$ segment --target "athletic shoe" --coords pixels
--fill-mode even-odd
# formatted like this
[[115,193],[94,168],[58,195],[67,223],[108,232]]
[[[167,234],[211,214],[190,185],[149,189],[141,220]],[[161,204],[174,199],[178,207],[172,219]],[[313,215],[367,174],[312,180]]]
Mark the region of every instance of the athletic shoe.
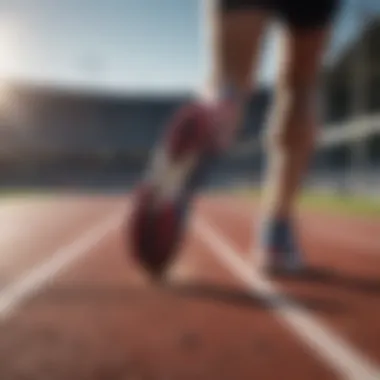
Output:
[[259,237],[257,255],[258,265],[261,269],[270,273],[287,273],[291,274],[298,273],[303,269],[302,254],[295,235],[293,226],[289,220],[275,220],[271,221],[263,222]]
[[143,267],[145,267],[152,276],[161,278],[179,246],[184,233],[190,202],[202,182],[203,178],[218,152],[218,148],[215,142],[215,113],[210,107],[200,104],[192,104],[181,109],[174,117],[165,133],[163,140],[157,146],[145,176],[137,188],[134,196],[132,218],[130,222],[132,247],[135,256]]

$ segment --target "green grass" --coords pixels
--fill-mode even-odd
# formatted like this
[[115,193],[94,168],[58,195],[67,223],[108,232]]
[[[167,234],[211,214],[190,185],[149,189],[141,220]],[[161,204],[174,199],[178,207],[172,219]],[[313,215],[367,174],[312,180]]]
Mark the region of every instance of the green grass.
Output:
[[[380,218],[380,200],[352,195],[328,194],[313,192],[303,192],[300,201],[301,209],[321,211],[337,214],[343,214],[353,216],[359,216]],[[16,188],[14,189],[4,189],[0,190],[0,200],[6,201],[10,199],[38,197],[39,198],[57,195],[57,191],[37,189],[25,189]],[[234,195],[253,201],[258,201],[260,196],[260,191],[256,189],[238,189],[233,191]],[[210,194],[215,193],[213,190]]]
[[44,198],[53,197],[60,193],[59,191],[51,189],[28,188],[24,187],[20,187],[16,188],[6,188],[0,189],[0,201],[6,201],[20,199],[29,199]]
[[53,192],[52,189],[47,188],[29,187],[20,186],[18,187],[5,187],[0,189],[0,196],[18,196],[31,195],[48,194]]
[[304,194],[301,200],[301,206],[312,208],[353,215],[380,217],[380,202],[370,198],[355,196],[330,195],[307,193],[309,194]]
[[39,194],[38,192],[30,190],[22,189],[1,189],[0,192],[0,199],[12,198],[16,198],[25,197],[27,196]]
[[20,202],[28,200],[29,201],[36,200],[45,199],[49,197],[50,193],[45,193],[37,191],[20,190],[18,189],[14,191],[10,190],[6,189],[8,190],[1,190],[0,193],[0,202],[2,205],[7,204],[10,202]]
[[[354,216],[360,216],[380,218],[380,200],[359,196],[335,194],[328,194],[313,192],[304,192],[301,197],[300,204],[301,209],[305,209],[323,211]],[[238,190],[237,193],[242,196],[252,200],[258,200],[260,195],[259,190]]]

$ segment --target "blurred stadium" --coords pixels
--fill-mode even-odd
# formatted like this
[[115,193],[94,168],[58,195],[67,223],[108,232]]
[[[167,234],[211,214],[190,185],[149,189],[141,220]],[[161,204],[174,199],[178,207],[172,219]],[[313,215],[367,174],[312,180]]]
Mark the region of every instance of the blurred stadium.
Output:
[[[192,95],[187,93],[180,96],[107,95],[103,92],[71,90],[40,84],[12,82],[5,83],[1,100],[1,146],[0,161],[3,187],[32,186],[64,187],[125,190],[134,184],[144,167],[152,147],[159,136],[166,121],[173,111]],[[318,149],[306,185],[315,189],[352,193],[377,194],[380,190],[380,16],[367,15],[362,28],[351,42],[335,57],[326,63],[322,76],[323,126],[320,134]],[[265,154],[261,142],[262,132],[265,126],[265,117],[273,95],[271,88],[261,88],[252,95],[245,124],[238,142],[229,155],[219,162],[207,186],[222,188],[230,186],[259,184],[265,162]]]

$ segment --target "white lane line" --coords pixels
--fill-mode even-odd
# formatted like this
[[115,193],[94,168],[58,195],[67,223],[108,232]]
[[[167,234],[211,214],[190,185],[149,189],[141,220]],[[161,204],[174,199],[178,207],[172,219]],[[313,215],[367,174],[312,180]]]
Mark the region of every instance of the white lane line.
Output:
[[51,258],[45,261],[31,270],[18,281],[12,283],[3,289],[0,293],[0,320],[9,317],[23,301],[32,296],[51,281],[58,274],[86,253],[87,253],[94,247],[114,228],[120,226],[121,217],[120,210],[116,214],[114,213],[104,221],[96,225],[71,243],[59,249],[51,255]]
[[271,307],[276,317],[289,328],[306,344],[332,369],[344,379],[351,380],[380,380],[380,367],[359,352],[335,332],[313,316],[303,307],[277,289],[273,283],[253,269],[239,256],[238,252],[229,241],[203,218],[198,218],[195,224],[196,232],[203,242],[208,245],[215,257],[233,274],[257,295],[261,296]]

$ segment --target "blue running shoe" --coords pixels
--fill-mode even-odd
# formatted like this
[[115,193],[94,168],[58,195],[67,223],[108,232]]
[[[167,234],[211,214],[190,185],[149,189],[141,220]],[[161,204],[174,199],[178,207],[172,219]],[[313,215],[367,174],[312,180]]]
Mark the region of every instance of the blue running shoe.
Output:
[[259,267],[271,273],[298,273],[303,269],[302,254],[295,235],[292,223],[286,219],[279,219],[275,220],[268,220],[262,224],[258,242],[259,246],[257,250]]

